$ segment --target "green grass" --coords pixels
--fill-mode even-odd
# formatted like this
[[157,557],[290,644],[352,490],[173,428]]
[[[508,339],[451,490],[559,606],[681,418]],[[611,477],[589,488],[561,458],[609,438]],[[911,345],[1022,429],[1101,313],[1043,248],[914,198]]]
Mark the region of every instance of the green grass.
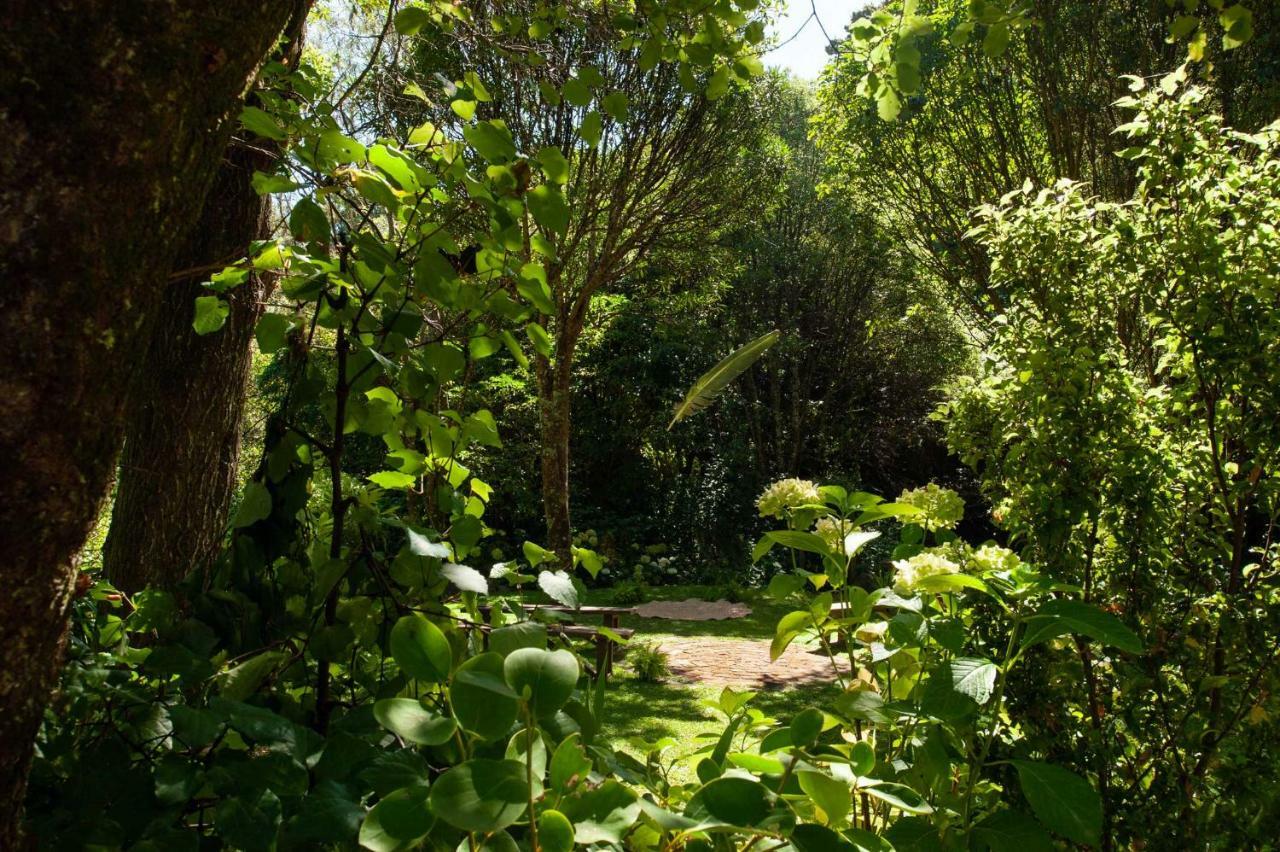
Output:
[[[721,687],[687,684],[673,679],[663,683],[641,682],[630,675],[623,660],[608,685],[603,738],[607,745],[642,757],[642,750],[631,743],[635,740],[653,742],[669,736],[679,743],[667,757],[679,758],[672,780],[685,781],[693,780],[694,753],[723,731],[724,717],[703,703],[718,698]],[[791,607],[776,603],[757,591],[749,592],[743,601],[753,612],[744,618],[708,621],[685,621],[622,616],[621,626],[635,630],[634,640],[673,637],[770,640],[777,622]],[[788,690],[760,691],[750,704],[769,716],[785,721],[807,707],[831,700],[840,688],[834,684],[804,686]],[[715,586],[663,586],[650,588],[650,600],[717,599]],[[590,589],[582,603],[589,605],[612,606],[611,589]],[[537,596],[529,595],[527,600],[539,600]]]

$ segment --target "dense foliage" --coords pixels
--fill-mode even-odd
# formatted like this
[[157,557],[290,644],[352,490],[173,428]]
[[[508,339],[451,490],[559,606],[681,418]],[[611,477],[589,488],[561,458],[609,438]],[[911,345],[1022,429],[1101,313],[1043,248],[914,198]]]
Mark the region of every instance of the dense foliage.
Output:
[[[258,158],[247,180],[270,236],[210,262],[190,311],[193,339],[215,341],[253,314],[253,386],[245,463],[218,478],[243,483],[227,527],[201,531],[219,553],[196,564],[146,566],[147,588],[121,591],[96,569],[77,573],[58,688],[44,713],[24,801],[27,838],[52,849],[413,849],[568,852],[577,846],[669,852],[1266,848],[1279,831],[1280,543],[1280,128],[1272,10],[1207,2],[886,2],[850,25],[816,91],[762,67],[770,8],[753,0],[498,0],[354,3],[341,39],[334,5],[312,11],[319,39],[264,62],[239,116],[238,144]],[[803,647],[830,662],[831,689],[799,687],[802,711],[771,716],[756,692],[725,687],[710,704],[718,729],[700,741],[614,739],[610,710],[617,682],[564,624],[603,586],[617,605],[645,603],[657,584],[714,583],[718,595],[783,609],[767,651],[772,661]],[[629,642],[630,683],[674,678],[662,641]],[[592,635],[626,646],[615,624]]]

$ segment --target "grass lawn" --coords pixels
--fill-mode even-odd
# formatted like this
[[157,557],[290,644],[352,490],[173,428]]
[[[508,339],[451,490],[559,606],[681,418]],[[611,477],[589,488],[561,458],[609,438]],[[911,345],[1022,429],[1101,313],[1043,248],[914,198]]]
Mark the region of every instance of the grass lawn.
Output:
[[[723,727],[724,717],[703,703],[716,698],[722,689],[717,686],[693,685],[671,680],[664,683],[645,683],[632,677],[623,660],[610,680],[606,702],[606,739],[611,746],[639,755],[641,750],[631,745],[632,740],[654,741],[670,736],[679,742],[673,754],[682,757],[692,754],[708,741],[699,735],[718,736]],[[676,636],[712,639],[772,639],[778,619],[791,609],[755,592],[745,602],[753,612],[744,618],[709,621],[685,621],[624,616],[620,626],[636,630],[633,641]],[[759,692],[750,705],[770,716],[785,719],[809,706],[832,698],[839,688],[835,684]],[[649,600],[715,599],[715,588],[699,586],[665,586],[652,588]],[[589,590],[583,603],[591,605],[612,605],[609,589]],[[684,761],[677,767],[673,778],[685,781],[693,779],[693,761]],[[540,599],[530,594],[529,600]]]

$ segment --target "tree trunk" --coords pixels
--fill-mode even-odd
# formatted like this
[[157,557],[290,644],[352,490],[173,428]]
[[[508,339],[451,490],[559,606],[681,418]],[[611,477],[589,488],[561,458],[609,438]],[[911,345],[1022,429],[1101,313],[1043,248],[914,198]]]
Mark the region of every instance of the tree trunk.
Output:
[[[256,276],[230,293],[230,313],[222,331],[201,337],[192,328],[193,302],[213,267],[242,258],[252,241],[269,236],[270,199],[259,196],[250,184],[254,171],[269,169],[274,153],[270,140],[254,140],[253,146],[232,143],[228,147],[205,202],[201,218],[180,252],[152,330],[147,354],[132,379],[125,417],[125,436],[109,530],[103,552],[104,574],[118,588],[131,594],[147,586],[171,588],[190,573],[209,566],[221,546],[228,511],[236,486],[244,406],[251,361],[250,341],[271,290],[270,280]],[[300,56],[303,26],[310,0],[293,0],[293,16],[287,31],[284,61],[291,64]]]
[[35,734],[58,673],[79,552],[114,472],[124,414],[123,390],[142,355],[178,249],[195,221],[230,134],[246,84],[289,16],[289,0],[135,0],[15,1],[0,10],[0,133],[7,143],[0,155],[0,359],[7,366],[0,381],[0,457],[6,460],[6,480],[0,492],[0,753],[0,849],[18,849],[21,807]]
[[547,528],[547,547],[556,553],[562,569],[568,570],[572,567],[571,550],[572,538],[569,499],[570,436],[571,430],[571,359],[558,357],[553,364],[539,357],[538,370],[541,453],[542,496]]

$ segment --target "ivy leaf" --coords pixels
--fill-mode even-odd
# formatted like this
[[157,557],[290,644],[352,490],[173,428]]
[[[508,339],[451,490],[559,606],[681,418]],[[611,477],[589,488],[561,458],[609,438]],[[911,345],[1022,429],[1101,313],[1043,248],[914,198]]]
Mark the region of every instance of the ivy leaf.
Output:
[[230,307],[228,303],[215,295],[201,296],[195,299],[195,313],[193,323],[193,328],[198,335],[205,335],[214,332],[222,328],[230,312]]

